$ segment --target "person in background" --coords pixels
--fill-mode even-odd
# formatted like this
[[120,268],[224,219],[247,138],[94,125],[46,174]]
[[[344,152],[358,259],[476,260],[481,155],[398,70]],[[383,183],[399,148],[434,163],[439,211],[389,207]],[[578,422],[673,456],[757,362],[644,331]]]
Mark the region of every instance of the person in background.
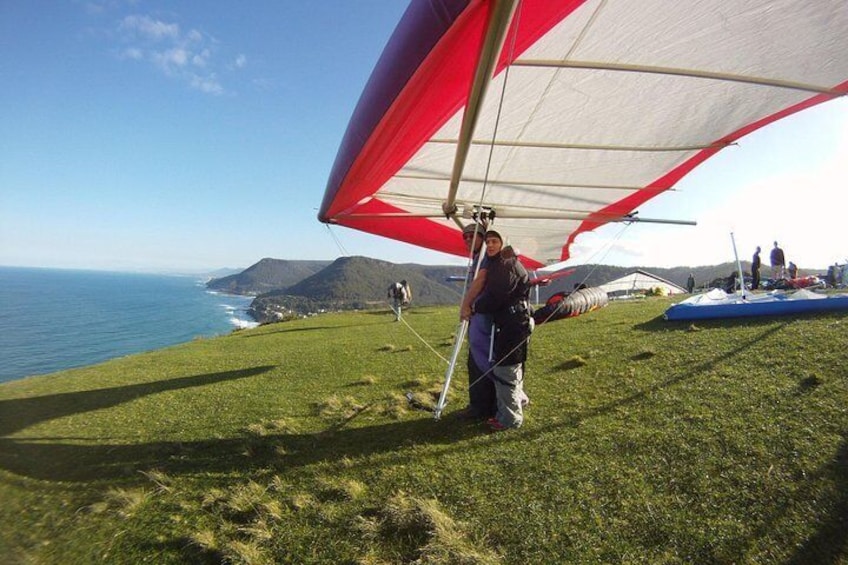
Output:
[[724,291],[729,294],[735,293],[737,283],[738,273],[734,269],[730,274],[725,280],[725,286]]
[[796,279],[798,274],[798,269],[794,262],[790,261],[787,268],[788,275],[790,279]]
[[777,280],[784,278],[785,274],[785,260],[784,251],[779,246],[776,240],[770,254],[770,262],[772,270],[772,279]]
[[695,286],[695,281],[693,273],[690,272],[690,273],[687,280],[687,293],[692,294],[694,290]]
[[530,283],[528,273],[510,247],[503,248],[503,239],[497,231],[488,230],[485,237],[487,263],[485,289],[472,304],[472,314],[482,313],[491,315],[494,323],[493,359],[494,363],[491,373],[496,393],[497,413],[486,422],[492,430],[497,431],[520,427],[523,422],[523,406],[526,396],[523,391],[524,377],[524,363],[527,358],[529,337],[532,331],[531,312],[529,301]]
[[390,285],[387,292],[388,298],[392,300],[392,308],[396,317],[396,321],[400,321],[402,307],[409,303],[407,295],[407,281],[404,280],[399,282],[395,282]]
[[758,245],[752,258],[751,271],[752,280],[751,285],[751,290],[757,290],[759,286],[760,278],[761,259],[760,258],[761,249]]
[[409,283],[405,280],[400,281],[403,288],[403,297],[402,301],[404,306],[411,304],[412,296],[411,285],[410,287]]

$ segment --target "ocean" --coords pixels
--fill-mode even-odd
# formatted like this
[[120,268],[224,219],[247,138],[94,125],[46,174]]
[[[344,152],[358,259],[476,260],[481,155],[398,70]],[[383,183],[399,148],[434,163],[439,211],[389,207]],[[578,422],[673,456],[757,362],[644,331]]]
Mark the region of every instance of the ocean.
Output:
[[0,382],[98,363],[113,358],[165,347],[204,337],[226,334],[235,329],[256,326],[246,312],[252,298],[210,292],[205,287],[205,282],[196,277],[72,270],[0,267]]

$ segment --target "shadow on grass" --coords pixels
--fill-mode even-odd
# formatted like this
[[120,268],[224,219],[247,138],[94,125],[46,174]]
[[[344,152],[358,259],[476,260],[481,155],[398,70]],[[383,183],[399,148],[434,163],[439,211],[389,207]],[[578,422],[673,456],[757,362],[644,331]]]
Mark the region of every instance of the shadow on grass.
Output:
[[5,436],[41,422],[115,406],[146,396],[162,392],[201,386],[255,376],[271,370],[275,366],[260,366],[245,369],[191,376],[109,388],[63,393],[17,399],[0,400],[0,436]]
[[795,553],[787,563],[797,565],[809,563],[827,564],[844,562],[845,551],[848,546],[848,443],[844,440],[833,460],[818,473],[825,476],[833,476],[836,487],[837,497],[832,503],[832,509],[826,518],[822,521],[814,534],[796,549]]
[[[266,331],[259,333],[242,334],[238,337],[245,339],[250,338],[258,338],[287,333],[295,333],[319,330],[323,331],[342,330],[348,330],[348,328],[378,325],[383,322],[370,322],[368,323],[362,323],[338,325],[328,325],[309,327],[281,327],[272,331]],[[266,324],[261,327],[265,328],[277,325],[284,326],[290,322],[278,322],[274,324]]]
[[[402,311],[402,316],[409,315],[419,316],[426,315],[431,315],[436,312],[436,308],[450,306],[456,304],[444,304],[442,305],[422,305],[410,308],[404,308]],[[394,317],[394,311],[389,308],[387,309],[384,308],[380,309],[373,309],[360,311],[361,314],[382,317],[387,316]],[[459,295],[457,298],[457,304],[459,300]]]
[[274,435],[205,440],[190,442],[156,442],[137,444],[108,444],[86,445],[64,443],[51,440],[18,440],[0,437],[0,468],[15,474],[41,480],[79,482],[116,481],[123,483],[148,482],[140,472],[157,469],[171,475],[183,475],[203,473],[249,473],[253,470],[272,468],[285,470],[327,461],[334,462],[347,457],[352,458],[390,452],[399,459],[420,457],[412,450],[408,453],[402,448],[423,444],[449,444],[484,433],[481,426],[457,422],[453,416],[447,414],[440,423],[428,418],[356,428],[337,428],[314,433]]

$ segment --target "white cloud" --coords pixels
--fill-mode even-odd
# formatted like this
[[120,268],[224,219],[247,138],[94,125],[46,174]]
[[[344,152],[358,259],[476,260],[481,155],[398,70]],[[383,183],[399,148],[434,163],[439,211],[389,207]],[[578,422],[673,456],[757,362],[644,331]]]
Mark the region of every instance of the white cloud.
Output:
[[224,89],[213,73],[212,75],[203,77],[196,75],[192,75],[190,82],[192,87],[206,93],[219,95],[224,93]]
[[192,56],[192,64],[198,67],[206,67],[209,62],[211,55],[210,49],[204,49],[198,53],[197,53]]
[[158,52],[152,52],[151,57],[155,64],[167,73],[176,72],[177,69],[186,65],[190,54],[184,49],[178,48],[174,48]]
[[117,24],[118,39],[125,45],[119,50],[121,58],[136,61],[145,61],[166,75],[182,81],[191,88],[208,94],[221,95],[226,91],[219,77],[219,70],[229,71],[246,66],[247,57],[241,53],[235,57],[235,64],[220,64],[218,54],[219,45],[213,38],[194,28],[184,32],[178,23],[155,18],[148,15],[135,14],[123,17]]
[[122,52],[123,57],[134,60],[144,60],[144,53],[141,49],[132,47],[126,49]]
[[175,23],[167,23],[159,20],[155,20],[149,16],[135,15],[131,15],[124,18],[119,25],[119,29],[129,33],[137,35],[142,38],[158,41],[166,39],[178,39],[180,36],[179,25]]

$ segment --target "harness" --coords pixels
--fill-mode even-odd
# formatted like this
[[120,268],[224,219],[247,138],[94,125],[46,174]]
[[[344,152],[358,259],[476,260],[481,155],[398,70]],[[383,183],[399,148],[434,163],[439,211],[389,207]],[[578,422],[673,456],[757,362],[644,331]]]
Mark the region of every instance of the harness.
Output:
[[531,308],[527,300],[522,299],[516,303],[509,307],[505,310],[510,314],[515,314],[527,312]]

